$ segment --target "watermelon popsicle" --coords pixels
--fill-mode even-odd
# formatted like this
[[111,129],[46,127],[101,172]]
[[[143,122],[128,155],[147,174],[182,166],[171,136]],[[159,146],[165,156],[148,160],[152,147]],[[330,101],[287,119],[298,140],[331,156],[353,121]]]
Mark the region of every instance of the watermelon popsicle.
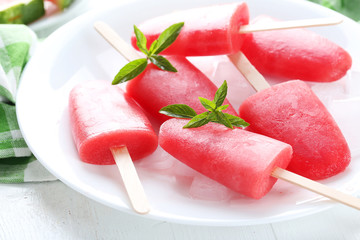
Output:
[[[128,82],[126,89],[129,94],[147,111],[156,119],[158,119],[161,123],[171,118],[159,113],[159,111],[162,107],[180,102],[192,106],[197,113],[201,113],[203,111],[203,107],[197,98],[199,96],[207,98],[213,97],[217,89],[214,83],[184,57],[178,56],[170,56],[167,58],[179,72],[174,73],[166,72],[151,64],[147,68],[144,73]],[[231,105],[227,99],[224,103],[230,105],[225,112],[234,115],[238,115],[235,110]]]
[[279,140],[290,144],[294,150],[293,159],[289,165],[288,169],[296,173],[311,179],[324,179],[335,175],[345,170],[349,164],[351,159],[350,152],[348,145],[336,122],[319,99],[304,82],[296,80],[270,86],[263,77],[251,64],[243,54],[239,53],[229,57],[237,66],[258,93],[247,98],[241,105],[239,109],[240,116],[250,123],[248,130],[256,132]]
[[74,87],[70,93],[69,100],[69,106],[70,120],[73,137],[81,160],[87,163],[100,165],[117,164],[124,182],[127,191],[135,211],[142,213],[147,213],[149,209],[144,192],[131,160],[136,160],[144,157],[152,153],[157,147],[157,137],[149,121],[138,105],[126,94],[119,88],[112,85],[105,81],[92,81],[80,84]]
[[351,159],[349,147],[342,133],[331,115],[317,97],[305,83],[298,80],[295,80],[275,85],[247,98],[241,105],[239,110],[242,117],[246,120],[252,123],[248,130],[266,135],[290,144],[294,150],[294,154],[293,159],[287,169],[301,175],[315,180],[328,178],[344,171],[349,164]]
[[[152,64],[148,65],[145,71],[138,76],[127,83],[126,90],[138,103],[160,123],[170,118],[170,117],[160,114],[159,111],[162,107],[180,102],[192,106],[197,113],[203,112],[203,107],[197,99],[200,96],[207,98],[213,97],[218,88],[207,77],[184,57],[180,56],[171,56],[167,58],[178,71],[176,72],[170,72],[164,71]],[[95,25],[96,30],[122,54],[126,58],[130,61],[140,58],[140,55],[128,44],[115,33],[110,27],[103,23],[98,22]],[[227,99],[224,103],[229,105],[225,112],[234,115],[238,115]]]
[[[337,24],[341,22],[341,19],[333,18],[329,18],[309,19],[283,22],[279,24],[275,23],[266,25],[262,24],[249,24],[249,10],[246,2],[237,2],[235,3],[221,4],[178,11],[150,19],[139,24],[139,28],[145,35],[148,40],[148,47],[155,40],[166,27],[178,22],[185,22],[183,29],[174,43],[162,53],[165,55],[196,56],[225,55],[240,52],[246,35],[242,34],[257,31],[263,31],[279,29],[297,28],[301,26],[320,26]],[[134,34],[131,38],[132,45],[137,49],[136,38]]]
[[[322,36],[306,29],[298,29],[279,30],[270,32],[266,31],[260,32],[255,32],[246,37],[241,51],[244,53],[249,60],[260,73],[288,80],[293,79],[300,79],[305,81],[328,82],[334,81],[343,77],[351,67],[352,63],[351,56],[341,47]],[[270,24],[273,22],[281,22],[267,16],[259,16],[251,22],[260,24],[263,23]]]
[[292,154],[292,150],[291,146],[282,142],[238,128],[234,129],[230,129],[214,122],[198,128],[182,128],[186,124],[186,120],[180,119],[170,119],[162,124],[159,135],[159,143],[162,148],[177,159],[190,167],[235,191],[256,199],[262,198],[272,187],[278,179],[271,177],[271,173],[275,167],[286,168],[290,161]]
[[197,128],[182,128],[186,124],[186,120],[180,119],[171,119],[163,123],[160,129],[159,140],[160,146],[171,155],[195,170],[235,191],[252,198],[259,199],[266,195],[271,189],[277,180],[276,178],[284,180],[354,208],[360,210],[360,200],[350,195],[345,194],[329,187],[283,169],[291,160],[292,149],[290,145],[265,136],[240,129],[230,129],[218,124],[213,123]]
[[[238,33],[240,26],[249,24],[249,12],[247,4],[243,1],[238,3],[223,4],[174,12],[148,20],[140,24],[139,28],[145,35],[148,40],[148,47],[155,40],[166,27],[178,22],[186,22],[176,41],[168,48],[162,54],[189,56],[200,56],[228,54],[238,52],[241,48],[241,44],[243,40],[242,36]],[[133,46],[137,48],[135,36],[132,36],[131,41]]]

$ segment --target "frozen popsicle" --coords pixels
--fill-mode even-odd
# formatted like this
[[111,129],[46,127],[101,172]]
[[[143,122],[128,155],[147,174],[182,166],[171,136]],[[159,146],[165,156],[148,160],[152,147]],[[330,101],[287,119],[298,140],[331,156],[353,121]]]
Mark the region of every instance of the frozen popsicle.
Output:
[[[174,12],[148,20],[138,26],[148,39],[149,46],[160,34],[165,28],[177,22],[185,22],[183,29],[175,42],[162,53],[165,54],[189,56],[217,55],[234,53],[240,50],[243,37],[238,33],[240,26],[248,24],[249,20],[249,11],[246,3],[242,2],[237,3],[215,5],[207,7],[190,9],[182,11]],[[136,39],[133,35],[131,40],[134,47],[136,47]]]
[[294,155],[292,160],[287,169],[308,178],[317,180],[327,178],[335,175],[345,170],[351,160],[350,151],[346,141],[338,126],[323,104],[305,83],[299,80],[295,80],[275,85],[268,89],[261,91],[256,94],[249,97],[243,102],[239,109],[241,117],[250,123],[248,130],[268,136],[290,144],[294,150]]
[[[217,87],[199,70],[184,57],[180,56],[170,56],[166,57],[177,70],[177,72],[170,72],[164,71],[152,64],[149,64],[145,71],[138,76],[127,83],[126,89],[130,96],[136,100],[141,106],[157,120],[161,123],[170,118],[169,117],[159,113],[159,111],[162,107],[180,102],[192,106],[197,113],[203,112],[204,108],[198,100],[199,96],[206,98],[212,98],[217,90]],[[111,29],[105,23],[97,23],[95,27],[102,35],[105,39],[111,43],[123,56],[129,60],[133,60],[139,58],[138,53],[130,45],[125,42]],[[227,99],[224,103],[230,105],[224,112],[234,115],[238,115]]]
[[[333,42],[320,35],[305,29],[300,28],[296,29],[256,32],[246,37],[242,49],[242,51],[253,65],[260,73],[288,80],[293,79],[298,79],[308,81],[325,82],[329,82],[337,80],[343,77],[350,68],[352,64],[352,59],[348,52]],[[259,23],[266,23],[277,22],[274,18],[264,16],[254,19],[254,24]]]
[[275,167],[286,168],[291,159],[292,154],[292,150],[291,146],[282,142],[264,136],[240,129],[229,129],[222,125],[214,123],[210,123],[204,126],[198,128],[184,129],[187,120],[172,119],[167,121],[161,126],[159,136],[159,143],[162,148],[180,161],[201,173],[226,186],[235,191],[256,199],[260,199],[270,190],[277,180],[270,175]]
[[[247,33],[257,31],[264,31],[276,29],[280,29],[297,28],[301,26],[321,26],[341,23],[342,19],[334,18],[328,18],[310,19],[291,21],[279,24],[255,24],[249,25],[249,10],[246,2],[237,2],[233,3],[221,4],[195,8],[174,12],[147,20],[138,26],[145,35],[148,40],[149,46],[160,34],[166,27],[178,22],[186,22],[179,36],[173,44],[162,53],[168,55],[195,56],[203,56],[232,54],[241,50],[245,35],[241,33]],[[137,48],[135,35],[131,39],[132,45]]]
[[290,81],[272,86],[270,86],[259,72],[252,66],[247,58],[243,54],[239,53],[229,57],[238,67],[243,74],[258,92],[245,100],[241,105],[239,109],[240,115],[246,121],[250,123],[248,130],[256,132],[279,140],[290,144],[294,150],[293,159],[289,165],[288,169],[296,173],[311,179],[324,179],[335,175],[345,170],[351,160],[350,151],[347,143],[336,122],[319,99],[305,83],[298,80]]
[[157,137],[149,121],[138,105],[125,93],[118,87],[112,85],[105,81],[90,81],[75,86],[70,93],[69,100],[69,106],[70,120],[73,137],[76,146],[81,160],[87,163],[102,165],[115,164],[116,161],[124,181],[125,186],[135,210],[141,213],[146,213],[148,210],[147,202],[143,200],[145,196],[134,167],[131,161],[142,158],[152,153],[157,147]]
[[187,121],[182,119],[170,119],[163,123],[160,129],[159,138],[159,143],[162,148],[170,154],[193,169],[237,192],[256,199],[262,198],[273,186],[278,179],[284,180],[319,194],[354,208],[360,210],[360,199],[354,197],[293,173],[284,169],[291,160],[292,149],[290,145],[265,136],[240,129],[230,129],[218,124],[213,123],[197,128],[183,128]]
[[[148,66],[144,73],[128,82],[126,89],[127,91],[139,104],[156,118],[162,122],[163,122],[171,117],[169,117],[159,113],[159,111],[162,107],[173,104],[182,103],[191,106],[198,114],[203,112],[204,108],[198,100],[199,96],[206,98],[213,98],[217,88],[207,77],[184,57],[180,56],[169,56],[168,59],[176,68],[179,71],[175,73],[166,72],[161,70],[152,64]],[[227,99],[224,104],[230,105],[224,112],[234,115],[238,115]]]
[[70,92],[69,105],[73,135],[81,160],[88,163],[101,165],[116,164],[109,148],[120,146],[127,146],[132,159],[135,160],[142,158],[152,153],[157,148],[157,137],[150,123],[142,111],[133,100],[118,87],[114,86],[105,81],[91,81],[77,86]]

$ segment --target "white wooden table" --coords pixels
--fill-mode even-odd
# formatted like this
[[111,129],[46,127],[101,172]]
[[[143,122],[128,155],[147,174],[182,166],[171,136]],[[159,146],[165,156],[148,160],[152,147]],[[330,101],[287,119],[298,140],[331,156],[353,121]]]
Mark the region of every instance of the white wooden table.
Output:
[[234,239],[287,240],[322,239],[326,240],[337,239],[351,240],[360,239],[360,212],[344,206],[336,206],[329,210],[309,216],[284,222],[253,226],[231,227],[220,227],[190,226],[148,219],[143,217],[124,213],[117,211],[93,201],[74,191],[59,181],[44,183],[8,184],[0,184],[0,239],[11,240],[17,239],[21,240],[32,239],[40,240],[73,239],[140,239],[148,239],[207,240],[216,239],[227,240]]
[[[331,209],[320,213],[284,222],[253,226],[231,227],[219,227],[191,226],[153,220],[117,211],[93,201],[74,191],[59,181],[41,183],[9,184],[0,184],[0,239],[22,239],[50,240],[62,239],[176,239],[197,240],[204,239],[208,240],[215,239],[257,239],[266,240],[275,239],[279,240],[308,239],[322,239],[327,240],[336,239],[360,239],[360,212],[344,206],[338,205]],[[89,0],[88,9],[95,8],[116,0]]]

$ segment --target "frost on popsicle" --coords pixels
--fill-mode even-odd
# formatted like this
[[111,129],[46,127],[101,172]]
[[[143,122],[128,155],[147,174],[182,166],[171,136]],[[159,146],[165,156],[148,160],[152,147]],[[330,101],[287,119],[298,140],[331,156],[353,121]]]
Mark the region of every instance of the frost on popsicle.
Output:
[[115,77],[112,83],[113,85],[126,82],[134,78],[140,74],[145,70],[147,66],[149,61],[161,69],[167,71],[173,72],[177,72],[176,68],[164,57],[158,54],[168,47],[175,41],[185,23],[181,22],[172,25],[163,31],[160,35],[157,40],[152,43],[149,49],[147,49],[147,40],[144,34],[134,25],[134,30],[137,41],[136,43],[140,51],[146,55],[146,58],[142,58],[132,61],[127,64],[122,68],[120,70]]
[[214,100],[210,100],[205,98],[199,97],[201,103],[207,111],[200,114],[196,114],[195,110],[189,106],[184,104],[175,104],[166,106],[161,108],[159,112],[165,115],[178,118],[192,118],[183,128],[194,128],[202,126],[210,122],[214,122],[225,125],[227,127],[233,129],[235,125],[235,127],[244,127],[249,126],[249,123],[238,117],[227,113],[221,112],[226,109],[230,105],[222,105],[226,97],[227,93],[227,84],[226,79],[224,82],[215,93]]

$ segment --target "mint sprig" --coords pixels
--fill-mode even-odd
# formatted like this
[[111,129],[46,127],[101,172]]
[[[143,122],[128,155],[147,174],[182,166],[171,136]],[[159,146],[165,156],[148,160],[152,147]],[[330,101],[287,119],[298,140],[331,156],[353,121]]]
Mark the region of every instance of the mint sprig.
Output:
[[235,127],[244,127],[249,126],[249,123],[237,116],[222,112],[223,110],[227,109],[229,105],[222,105],[226,97],[227,93],[227,83],[225,80],[224,82],[215,93],[214,100],[210,100],[202,97],[198,97],[201,103],[207,111],[197,115],[194,109],[187,105],[183,104],[175,104],[166,106],[161,108],[159,112],[165,115],[178,118],[192,118],[183,128],[194,128],[199,127],[205,125],[210,122],[213,122],[225,125],[227,127],[232,129]]
[[136,38],[137,42],[136,43],[139,50],[145,54],[147,58],[141,58],[130,62],[123,67],[116,75],[112,83],[113,85],[126,82],[134,78],[142,73],[146,68],[149,62],[149,61],[164,71],[177,72],[176,68],[164,57],[159,54],[171,45],[175,41],[179,34],[184,24],[185,23],[181,22],[172,25],[163,31],[155,41],[151,45],[149,49],[147,47],[147,40],[145,35],[141,31],[141,30],[134,25],[134,31]]

